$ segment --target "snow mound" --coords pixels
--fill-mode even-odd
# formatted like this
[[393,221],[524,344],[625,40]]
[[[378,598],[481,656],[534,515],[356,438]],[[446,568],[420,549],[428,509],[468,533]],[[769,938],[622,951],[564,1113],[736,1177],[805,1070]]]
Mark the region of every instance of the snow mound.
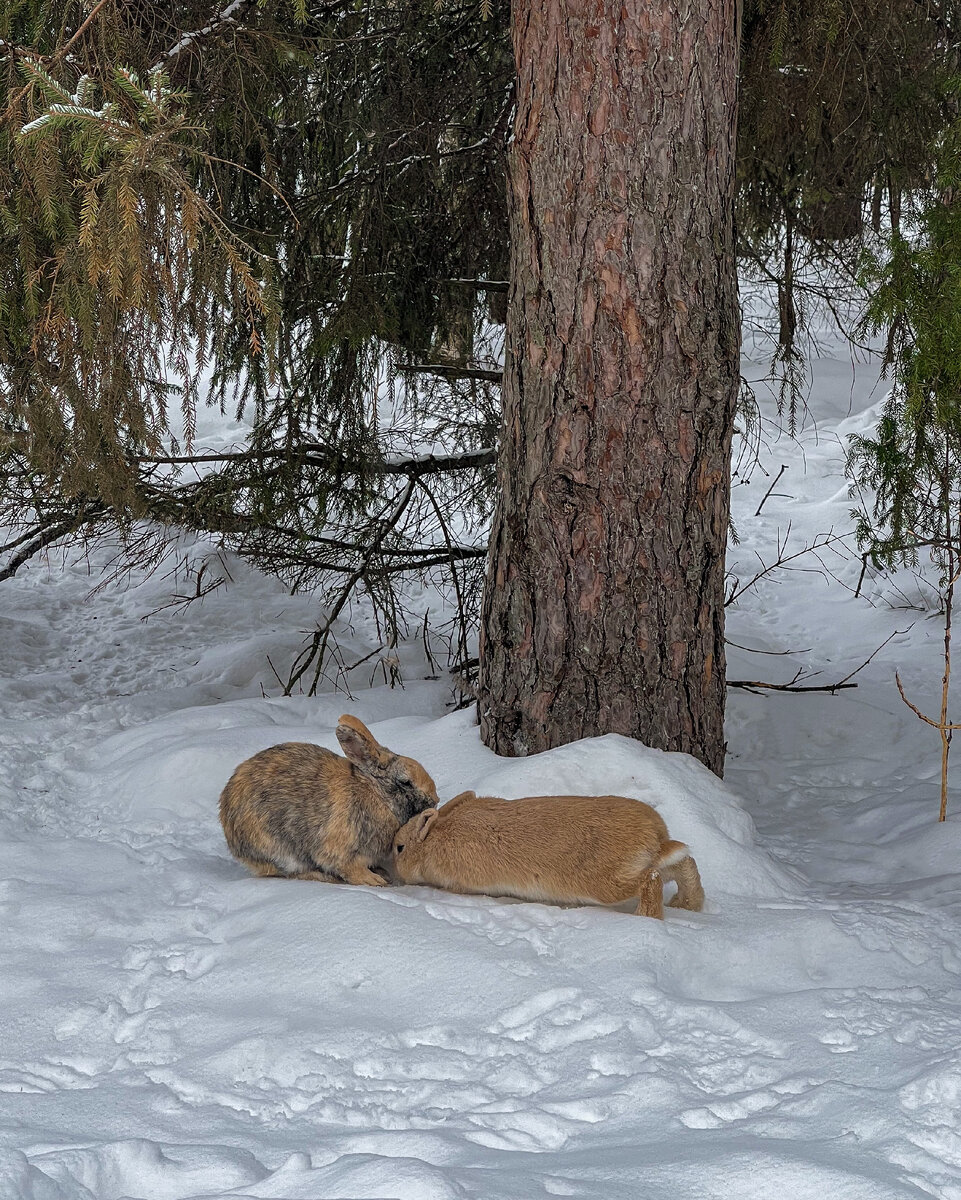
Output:
[[509,799],[530,795],[624,795],[646,802],[663,816],[673,837],[688,844],[698,863],[706,891],[769,899],[798,893],[800,880],[758,846],[754,823],[735,794],[704,766],[689,755],[653,750],[629,738],[613,734],[586,739],[525,759],[501,762],[471,785],[480,794],[501,795]]
[[162,1147],[147,1139],[132,1139],[89,1148],[65,1150],[38,1155],[33,1162],[63,1189],[53,1194],[76,1200],[90,1196],[99,1198],[148,1197],[152,1200],[175,1200],[206,1192],[211,1179],[216,1179],[218,1188],[244,1187],[261,1181],[268,1173],[254,1157],[246,1151],[214,1146],[197,1147],[188,1145]]
[[[753,822],[731,790],[689,755],[656,751],[619,734],[587,739],[523,759],[502,759],[483,746],[470,712],[462,711],[434,721],[408,717],[369,722],[373,733],[384,745],[420,760],[433,775],[442,801],[465,789],[512,799],[527,795],[618,794],[642,800],[661,812],[673,837],[686,842],[695,854],[709,898],[726,893],[744,897],[775,899],[798,894],[799,879],[758,846]],[[86,755],[81,775],[92,776],[100,796],[114,798],[114,819],[144,835],[161,832],[176,824],[199,824],[214,843],[218,837],[217,805],[220,792],[237,764],[265,747],[287,741],[312,742],[338,751],[334,728],[345,703],[343,697],[315,703],[312,721],[305,721],[302,706],[276,701],[243,701],[173,713],[108,738]]]

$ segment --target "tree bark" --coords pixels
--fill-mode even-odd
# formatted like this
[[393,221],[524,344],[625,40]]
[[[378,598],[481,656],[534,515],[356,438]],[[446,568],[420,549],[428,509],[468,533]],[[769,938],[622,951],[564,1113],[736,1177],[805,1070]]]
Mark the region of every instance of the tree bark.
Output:
[[692,752],[720,775],[724,757],[723,573],[729,510],[730,449],[739,372],[739,333],[733,236],[738,0],[514,0],[513,36],[518,72],[518,106],[510,167],[512,263],[504,384],[499,504],[495,516],[481,634],[480,719],[484,741],[502,755],[526,755],[585,736],[618,731],[660,748]]

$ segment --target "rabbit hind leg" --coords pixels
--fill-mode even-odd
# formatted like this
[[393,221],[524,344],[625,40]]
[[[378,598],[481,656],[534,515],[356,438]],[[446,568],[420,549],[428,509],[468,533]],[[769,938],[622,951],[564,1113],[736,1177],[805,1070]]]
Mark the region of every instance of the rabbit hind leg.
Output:
[[663,879],[659,869],[650,868],[642,872],[638,880],[637,888],[634,894],[638,896],[638,905],[635,911],[637,915],[651,917],[655,919],[663,919]]
[[677,882],[678,890],[676,894],[669,902],[670,907],[697,912],[702,911],[704,902],[704,893],[698,868],[694,858],[688,855],[676,863],[662,869],[666,879],[673,879]]
[[322,871],[313,869],[297,871],[285,871],[268,861],[244,858],[239,861],[242,861],[252,873],[259,877],[270,877],[317,881],[331,883],[339,883],[344,882],[335,876]]

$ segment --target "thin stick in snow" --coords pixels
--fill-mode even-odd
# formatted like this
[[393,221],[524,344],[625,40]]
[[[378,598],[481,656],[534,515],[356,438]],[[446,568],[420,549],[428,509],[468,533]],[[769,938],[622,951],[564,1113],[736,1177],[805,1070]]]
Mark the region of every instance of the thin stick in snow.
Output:
[[783,474],[788,468],[786,464],[782,464],[779,472],[763,497],[754,515],[759,516],[765,502],[772,492],[777,483]]

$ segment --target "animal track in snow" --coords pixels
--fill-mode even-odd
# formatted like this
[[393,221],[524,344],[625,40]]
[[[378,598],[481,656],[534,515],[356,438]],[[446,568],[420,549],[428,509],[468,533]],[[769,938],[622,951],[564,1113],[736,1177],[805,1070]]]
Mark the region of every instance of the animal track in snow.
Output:
[[[714,1006],[684,1003],[666,1004],[662,996],[657,1002],[657,1009],[652,1015],[661,1041],[647,1050],[651,1058],[668,1060],[681,1070],[689,1083],[702,1091],[724,1096],[753,1088],[767,1086],[785,1075],[789,1049],[785,1043],[768,1037],[742,1024],[733,1016]],[[650,1002],[645,995],[643,1002],[647,1008]]]
[[866,949],[897,955],[913,968],[918,968],[936,959],[941,966],[955,974],[961,974],[961,959],[949,949],[952,943],[953,923],[948,917],[939,913],[923,912],[916,906],[875,901],[861,901],[855,906],[839,908],[832,913],[833,922]]
[[0,1059],[0,1092],[15,1093],[48,1093],[66,1089],[88,1089],[97,1086],[97,1064],[86,1064],[83,1060],[67,1061],[46,1060],[38,1063],[18,1062]]
[[516,1006],[501,1016],[490,1030],[513,1041],[528,1042],[545,1054],[586,1041],[592,1041],[605,1037],[621,1028],[623,1022],[601,1012],[597,1000],[583,997],[578,989],[564,988],[542,992]]
[[893,989],[862,988],[828,993],[823,1016],[831,1023],[820,1035],[820,1040],[833,1051],[842,1053],[856,1050],[869,1040],[880,1039],[892,1042],[892,1048],[908,1046],[924,1051],[939,1051],[949,1045],[961,1045],[961,1007],[948,995],[939,1004],[925,988],[909,987]]
[[[300,1116],[317,1126],[404,1131],[456,1129],[469,1141],[494,1149],[557,1150],[582,1131],[604,1121],[624,1105],[621,1074],[577,1068],[587,1041],[596,1053],[624,1062],[632,1056],[631,1033],[624,1022],[603,1014],[597,1001],[572,988],[549,989],[505,1009],[483,1026],[428,1025],[367,1038],[363,1051],[329,1036],[323,1047],[300,1045],[271,1036],[247,1038],[230,1046],[223,1063],[213,1054],[187,1077],[176,1062],[146,1067],[148,1078],[165,1085],[188,1107],[216,1104],[251,1115],[268,1127]],[[210,1086],[212,1079],[233,1078],[231,1091]]]

